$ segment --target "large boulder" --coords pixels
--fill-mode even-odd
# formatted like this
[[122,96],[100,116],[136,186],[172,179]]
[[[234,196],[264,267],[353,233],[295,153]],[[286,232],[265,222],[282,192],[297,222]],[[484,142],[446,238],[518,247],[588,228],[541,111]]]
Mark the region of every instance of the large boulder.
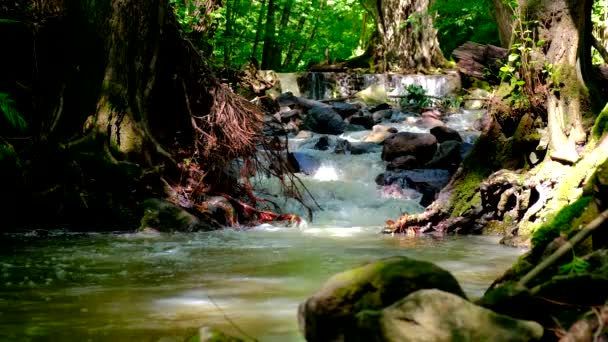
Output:
[[461,136],[460,135],[457,131],[446,126],[435,126],[437,127],[433,127],[430,131],[431,134],[434,135],[439,143],[444,143],[442,142],[452,140],[456,141],[461,142],[463,141]]
[[300,330],[308,341],[332,341],[341,340],[347,330],[353,327],[356,314],[364,310],[379,310],[388,306],[411,293],[421,289],[437,288],[465,298],[465,295],[454,277],[448,272],[429,262],[419,261],[401,256],[396,256],[379,260],[351,270],[335,275],[326,282],[322,288],[300,305],[298,315]]
[[359,114],[350,117],[349,120],[350,124],[355,125],[359,125],[365,128],[366,129],[372,129],[372,128],[375,124],[375,122],[371,115]]
[[522,342],[539,340],[543,335],[543,327],[536,322],[520,320],[499,314],[471,303],[459,296],[436,289],[423,289],[415,292],[388,307],[378,311],[362,311],[357,316],[356,329],[351,329],[347,334],[347,341],[402,342],[440,342],[463,341]]
[[331,105],[331,108],[341,116],[341,117],[346,118],[351,116],[358,112],[360,108],[358,105],[350,103],[342,102],[336,102]]
[[340,115],[331,108],[323,107],[314,107],[308,111],[303,124],[304,128],[318,133],[327,134],[340,134],[345,131],[346,125]]
[[428,162],[434,155],[437,149],[437,139],[431,134],[423,133],[399,132],[385,139],[382,154],[382,160],[391,161],[397,157],[401,156],[410,155],[414,156],[421,164]]
[[442,169],[447,170],[451,172],[455,172],[459,166],[462,161],[461,148],[461,142],[453,140],[449,140],[440,144],[440,145],[432,160],[428,162],[425,166],[426,168],[435,169]]
[[395,170],[408,170],[415,169],[419,166],[418,163],[417,159],[413,156],[409,155],[405,156],[400,156],[394,159],[387,165],[386,169],[390,171]]
[[288,160],[294,172],[300,172],[307,175],[312,175],[317,171],[321,164],[321,162],[315,158],[305,153],[296,151],[289,154]]

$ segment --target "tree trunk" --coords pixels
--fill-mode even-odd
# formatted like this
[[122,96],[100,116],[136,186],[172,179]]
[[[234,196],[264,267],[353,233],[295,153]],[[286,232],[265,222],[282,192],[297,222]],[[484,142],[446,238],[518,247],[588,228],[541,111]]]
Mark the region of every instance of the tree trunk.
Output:
[[[251,59],[257,61],[257,48],[259,44],[260,40],[262,36],[261,33],[263,32],[263,28],[262,24],[265,10],[267,1],[266,0],[262,0],[260,10],[257,21],[256,27],[256,31],[254,40],[253,45]],[[259,63],[255,63],[257,68],[259,65]]]
[[[20,60],[10,67],[17,69],[15,79],[8,81],[12,88],[6,90],[28,105],[23,111],[30,122],[32,141],[20,151],[29,158],[24,168],[20,192],[12,195],[21,203],[28,203],[37,209],[37,216],[47,224],[84,219],[84,223],[125,223],[125,212],[134,212],[141,201],[150,197],[169,198],[177,204],[193,208],[209,192],[224,192],[245,199],[237,181],[225,173],[225,166],[235,158],[253,159],[261,139],[261,113],[248,101],[235,95],[220,83],[192,43],[183,37],[167,0],[140,1],[136,0],[61,0],[61,6],[51,18],[26,12],[20,20],[39,20],[34,43],[26,35],[14,50],[24,49],[36,57]],[[14,84],[36,71],[24,88]],[[130,216],[131,221],[138,222],[139,218]]]
[[493,5],[495,10],[494,13],[494,18],[497,24],[498,28],[500,41],[503,48],[509,48],[513,32],[513,10],[502,0],[492,0]]
[[591,42],[587,36],[588,31],[590,35],[590,15],[592,0],[575,1],[571,0],[544,0],[539,3],[532,1],[522,1],[520,13],[528,14],[523,20],[530,21],[537,20],[544,24],[538,27],[538,36],[547,41],[544,51],[545,62],[551,64],[553,70],[549,76],[549,89],[546,100],[549,133],[550,137],[550,156],[554,159],[572,163],[578,160],[577,144],[585,143],[586,135],[582,126],[582,107],[589,103],[585,88],[585,81],[581,73],[581,68],[590,57]]
[[382,42],[376,46],[378,50],[374,55],[380,56],[381,70],[402,71],[423,71],[442,66],[445,62],[437,38],[437,32],[433,25],[433,18],[428,10],[432,0],[364,0],[364,7],[375,19]]
[[261,70],[272,70],[277,69],[277,58],[275,48],[276,42],[275,33],[276,29],[275,16],[276,8],[277,10],[276,0],[268,0],[268,6],[267,10],[266,19],[264,41],[262,55]]

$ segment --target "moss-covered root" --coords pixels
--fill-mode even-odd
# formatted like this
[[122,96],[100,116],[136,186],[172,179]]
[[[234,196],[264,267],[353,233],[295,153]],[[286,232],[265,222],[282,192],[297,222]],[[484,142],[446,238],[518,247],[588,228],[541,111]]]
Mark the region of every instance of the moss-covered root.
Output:
[[592,129],[592,139],[594,139],[599,140],[607,131],[608,133],[608,103],[604,108],[597,117],[594,125]]

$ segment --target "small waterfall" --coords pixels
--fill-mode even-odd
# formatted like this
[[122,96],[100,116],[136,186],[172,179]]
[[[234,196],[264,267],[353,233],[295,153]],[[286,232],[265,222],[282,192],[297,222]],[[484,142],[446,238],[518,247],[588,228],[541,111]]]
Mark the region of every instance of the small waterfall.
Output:
[[318,100],[322,100],[326,98],[327,82],[325,81],[325,77],[323,73],[317,72],[310,72],[310,87],[308,93],[308,97],[312,99]]
[[[303,75],[299,78],[300,89],[308,98],[319,100],[333,98],[343,98],[352,97],[355,93],[364,89],[372,85],[383,85],[387,90],[389,96],[394,95],[405,95],[407,86],[414,84],[423,87],[426,91],[427,95],[437,97],[445,97],[456,92],[460,89],[461,85],[459,76],[457,72],[449,71],[443,74],[433,75],[411,75],[389,74],[356,74],[325,72],[310,72]],[[289,88],[283,87],[283,93]]]

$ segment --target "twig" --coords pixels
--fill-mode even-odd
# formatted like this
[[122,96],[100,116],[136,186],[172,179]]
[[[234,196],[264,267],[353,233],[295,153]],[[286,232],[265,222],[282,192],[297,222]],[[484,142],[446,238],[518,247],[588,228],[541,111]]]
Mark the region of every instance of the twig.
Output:
[[258,340],[248,334],[242,329],[237,325],[234,322],[219,306],[212,298],[210,295],[207,296],[210,301],[222,314],[225,319],[238,331],[247,338],[255,342],[258,342]]
[[557,250],[524,276],[520,280],[517,285],[520,287],[525,287],[529,282],[543,271],[554,263],[564,255],[572,248],[589,236],[593,231],[602,225],[608,218],[608,209],[600,213],[594,220],[589,223],[574,236]]

